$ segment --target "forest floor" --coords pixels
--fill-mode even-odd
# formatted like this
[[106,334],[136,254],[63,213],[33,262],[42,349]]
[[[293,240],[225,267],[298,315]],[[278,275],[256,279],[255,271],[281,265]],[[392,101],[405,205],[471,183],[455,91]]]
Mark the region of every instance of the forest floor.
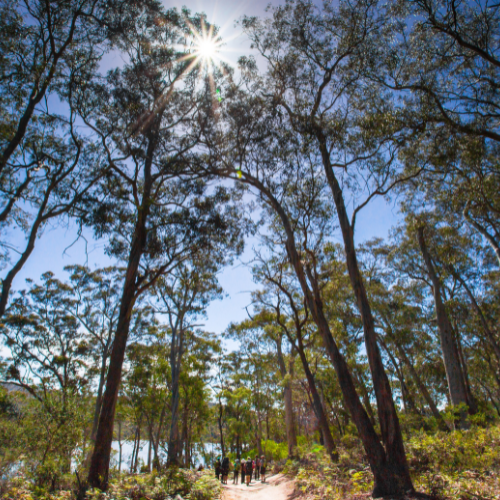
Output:
[[295,496],[294,481],[287,477],[281,474],[278,474],[267,477],[265,484],[258,481],[253,481],[248,487],[244,484],[240,484],[236,485],[232,484],[232,480],[228,480],[228,484],[223,486],[223,490],[222,500],[292,500]]

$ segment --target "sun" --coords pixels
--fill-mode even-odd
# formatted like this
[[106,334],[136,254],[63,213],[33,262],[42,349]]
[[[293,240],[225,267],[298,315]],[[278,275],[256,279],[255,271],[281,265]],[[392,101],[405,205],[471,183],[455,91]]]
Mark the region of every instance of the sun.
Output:
[[206,62],[210,62],[216,58],[218,50],[218,45],[217,41],[213,38],[204,37],[198,40],[196,52],[198,56],[205,60]]
[[190,60],[191,62],[186,69],[186,74],[192,71],[198,66],[204,68],[208,73],[213,75],[215,68],[231,67],[235,67],[234,63],[221,54],[223,50],[227,51],[227,41],[239,36],[239,32],[223,40],[220,33],[224,26],[220,29],[206,22],[205,18],[202,18],[199,26],[195,26],[188,20],[186,20],[191,32],[191,37],[189,43],[189,53],[178,60]]

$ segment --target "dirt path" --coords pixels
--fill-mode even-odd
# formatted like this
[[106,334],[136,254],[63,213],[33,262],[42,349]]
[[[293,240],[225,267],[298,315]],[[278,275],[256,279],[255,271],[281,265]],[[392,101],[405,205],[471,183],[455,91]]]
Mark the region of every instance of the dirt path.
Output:
[[234,486],[231,479],[228,480],[228,485],[223,486],[224,490],[222,500],[292,500],[294,497],[294,482],[281,474],[277,474],[266,478],[266,484],[259,481],[254,481],[248,486],[239,484]]

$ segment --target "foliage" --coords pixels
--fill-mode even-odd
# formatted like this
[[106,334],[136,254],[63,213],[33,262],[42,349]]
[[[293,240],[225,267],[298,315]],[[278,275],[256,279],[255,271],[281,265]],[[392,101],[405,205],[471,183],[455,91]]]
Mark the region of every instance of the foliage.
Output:
[[[244,16],[239,23],[261,58],[240,57],[240,71],[200,56],[196,32],[218,46],[219,30],[201,14],[165,8],[160,0],[0,0],[0,285],[1,380],[7,390],[0,389],[0,473],[7,498],[71,497],[76,487],[71,471],[78,470],[78,483],[107,488],[111,440],[133,444],[132,476],[112,469],[109,492],[89,491],[89,498],[165,499],[177,494],[203,500],[220,495],[220,486],[211,475],[187,470],[201,454],[208,463],[207,443],[232,459],[265,454],[271,471],[284,465],[306,495],[326,498],[407,492],[412,481],[419,491],[459,500],[498,497],[500,389],[500,172],[499,167],[500,5],[444,0],[288,0],[272,2],[264,19]],[[64,220],[79,239],[85,225],[92,227],[112,262],[108,268],[92,270],[75,262],[65,283],[51,272],[29,277],[27,290],[12,289],[45,229]],[[258,227],[260,234],[250,263],[255,283],[247,318],[216,334],[202,330],[209,304],[224,295],[217,275],[243,251],[244,238]],[[386,237],[366,240],[369,209],[394,195],[397,224]],[[150,444],[150,460],[138,458],[146,438]],[[109,49],[118,56],[101,61]]]
[[261,446],[262,444],[262,449],[265,455],[267,460],[271,460],[279,462],[287,458],[288,454],[287,444],[286,442],[278,443],[272,440],[263,440]]
[[[430,434],[422,430],[414,432],[405,444],[413,480],[417,491],[442,498],[451,499],[470,500],[497,498],[500,485],[500,425],[487,428],[475,427],[468,431],[438,432]],[[297,461],[287,461],[283,472],[296,477],[298,489],[311,499],[335,500],[369,493],[373,485],[373,478],[362,452],[359,439],[355,439],[355,446],[339,445],[339,464],[332,464],[324,453],[314,452],[314,445],[304,450]]]
[[[178,469],[172,474],[162,476],[154,472],[150,474],[130,475],[125,474],[114,476],[110,482],[109,490],[105,493],[98,490],[89,490],[86,495],[86,500],[139,500],[145,498],[152,500],[171,500],[175,498],[179,498],[194,500],[215,500],[221,497],[221,485],[213,476],[212,471],[202,472],[195,472],[184,469]],[[11,481],[3,496],[12,500],[76,500],[74,479],[66,484],[68,489],[61,489],[51,492],[35,487],[24,478],[18,477]]]
[[215,479],[211,472],[201,476],[194,484],[191,490],[190,497],[193,500],[211,500],[220,497],[222,489],[220,482]]
[[0,419],[0,433],[4,435],[9,432],[8,441],[1,459],[2,468],[8,478],[14,471],[21,469],[24,475],[38,491],[48,491],[60,487],[71,468],[71,461],[77,464],[83,459],[80,448],[83,444],[83,430],[89,421],[89,408],[88,401],[77,396],[67,396],[63,402],[58,393],[48,394],[42,403],[26,395],[18,394],[12,398],[12,404],[16,406],[15,429],[11,426],[9,420]]

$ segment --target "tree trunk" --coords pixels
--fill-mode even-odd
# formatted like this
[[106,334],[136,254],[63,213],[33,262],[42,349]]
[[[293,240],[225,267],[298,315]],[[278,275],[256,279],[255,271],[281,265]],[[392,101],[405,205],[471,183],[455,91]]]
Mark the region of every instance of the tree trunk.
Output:
[[121,472],[122,460],[122,446],[121,433],[122,423],[121,421],[122,420],[118,421],[118,434],[119,454],[119,472]]
[[297,438],[295,426],[293,406],[293,394],[291,384],[287,383],[284,388],[285,417],[286,432],[287,436],[288,453],[288,457],[291,458],[295,456],[295,451],[297,444]]
[[137,442],[137,437],[138,431],[137,427],[136,427],[134,435],[134,443],[132,452],[131,456],[130,467],[130,473],[132,474],[133,472],[135,456],[136,452]]
[[271,439],[270,434],[270,423],[269,412],[269,408],[267,408],[266,413],[266,439],[269,440]]
[[311,391],[313,408],[318,421],[319,427],[324,440],[324,445],[330,457],[335,461],[338,459],[338,455],[335,442],[332,436],[325,410],[319,394],[314,377],[310,369],[309,364],[305,355],[301,339],[299,339],[299,345],[297,350],[302,363],[310,391]]
[[181,446],[184,450],[184,466],[189,469],[190,465],[189,446],[188,417],[188,405],[185,403],[184,405],[182,423],[182,430],[181,443],[180,441]]
[[388,476],[384,479],[384,484],[375,485],[374,494],[382,496],[393,494],[403,494],[408,491],[414,491],[408,466],[400,427],[388,378],[386,374],[376,339],[376,334],[373,316],[361,273],[358,265],[354,240],[354,233],[345,206],[342,190],[334,173],[325,139],[321,130],[317,129],[316,133],[318,140],[327,179],[333,195],[343,239],[347,267],[352,289],[354,293],[363,324],[365,346],[371,372],[377,404],[378,415],[382,438],[385,448],[384,453]]
[[137,430],[138,431],[137,438],[137,442],[136,453],[134,463],[133,473],[137,473],[138,465],[138,461],[140,448],[141,440],[141,426],[139,423]]
[[143,194],[142,203],[138,210],[134,233],[131,244],[117,324],[113,346],[110,357],[105,390],[102,401],[94,449],[89,470],[88,481],[90,486],[105,491],[108,485],[109,465],[113,433],[113,428],[116,406],[120,384],[133,307],[136,299],[137,279],[140,261],[146,245],[147,235],[146,223],[151,209],[151,191],[153,183],[151,173],[153,154],[156,144],[157,132],[153,138],[149,140],[145,164]]
[[261,408],[260,385],[258,374],[257,370],[255,382],[256,390],[256,396],[257,396],[255,401],[256,405],[256,416],[257,420],[256,431],[256,442],[258,455],[260,456],[263,454],[261,440],[262,442],[262,427]]
[[[392,406],[387,413],[385,404],[379,405],[379,419],[385,423],[389,422],[391,426],[384,425],[385,438],[391,437],[387,444],[387,453],[382,446],[357,393],[345,359],[341,354],[329,328],[328,322],[324,314],[320,291],[316,283],[313,294],[306,279],[303,265],[295,244],[294,233],[289,218],[278,201],[266,187],[256,179],[252,179],[252,184],[264,194],[282,221],[287,236],[286,249],[290,262],[294,269],[305,297],[306,301],[321,335],[325,349],[335,369],[342,392],[345,404],[349,411],[361,437],[374,478],[374,489],[372,495],[376,497],[404,494],[409,491],[414,491],[403,446],[401,433],[387,379],[385,375],[376,343],[369,335],[370,345],[366,350],[371,360],[374,356],[374,348],[378,355],[381,364],[377,367],[374,382],[380,395],[380,367],[388,383],[381,386],[385,391],[382,398],[384,404],[388,398]],[[365,325],[365,343],[367,329]]]
[[27,244],[23,252],[15,264],[5,276],[2,281],[0,299],[0,319],[4,316],[7,307],[9,296],[13,281],[32,253],[34,249],[39,229],[40,229],[45,221],[44,213],[48,204],[49,198],[53,188],[47,188],[44,198],[37,213],[37,216],[32,225],[29,235]]
[[412,395],[408,389],[401,369],[392,353],[383,339],[379,335],[378,338],[380,344],[386,352],[390,359],[400,383],[401,391],[401,395],[403,402],[405,412],[418,412],[417,408]]
[[152,472],[152,442],[154,438],[153,435],[153,431],[150,425],[149,428],[149,432],[148,451],[148,463],[147,461],[148,472]]
[[335,420],[339,433],[340,436],[344,436],[344,431],[341,424],[338,414],[333,404],[334,403],[327,398],[326,399],[330,407],[331,411],[335,418]]
[[168,465],[178,465],[182,448],[181,437],[179,433],[179,415],[180,393],[180,387],[179,387],[183,353],[184,349],[184,330],[181,323],[180,328],[173,328],[172,333],[172,340],[170,358],[171,367],[172,385],[171,423],[168,450]]
[[290,368],[287,374],[285,361],[282,350],[282,337],[280,337],[276,340],[278,364],[281,376],[284,381],[288,374],[290,376],[286,381],[283,389],[284,395],[285,417],[288,451],[288,457],[291,458],[295,456],[295,451],[297,444],[297,438],[294,419],[293,400],[293,393],[291,383],[291,374],[293,369],[292,367],[293,360],[290,361]]
[[222,456],[224,457],[225,455],[224,437],[223,434],[223,407],[221,398],[219,395],[219,412],[218,423],[220,435],[221,451]]
[[[437,275],[428,250],[424,235],[424,227],[420,226],[417,230],[418,243],[426,266],[427,272],[431,280],[436,312],[438,329],[440,336],[440,340],[451,402],[454,406],[462,404],[468,406],[470,406],[462,367],[460,363],[458,348],[455,341],[451,324],[448,317],[442,298],[441,291],[441,283]],[[467,420],[467,411],[461,411],[460,418],[459,427],[464,429],[471,427]]]
[[98,389],[97,393],[96,402],[94,410],[94,416],[92,429],[91,436],[92,441],[95,442],[96,433],[97,429],[99,416],[101,407],[103,391],[104,387],[105,379],[106,374],[107,354],[103,354],[103,358],[101,362],[101,366],[100,373]]
[[361,403],[346,362],[339,350],[329,328],[328,322],[323,312],[323,305],[319,298],[319,291],[316,287],[315,296],[311,301],[311,305],[314,309],[312,315],[319,328],[327,352],[335,368],[344,399],[345,404],[348,409],[361,437],[374,477],[374,488],[372,496],[377,497],[400,494],[406,491],[413,491],[413,487],[409,476],[406,458],[401,462],[396,461],[394,455],[390,456],[382,446],[365,409]]
[[369,416],[371,422],[374,427],[376,424],[376,420],[375,416],[368,392],[366,386],[365,382],[362,375],[359,371],[355,370],[353,372],[353,379],[356,383],[360,391],[364,406]]
[[91,486],[103,490],[107,489],[113,427],[116,405],[121,379],[122,366],[124,360],[132,310],[135,300],[135,285],[138,267],[143,247],[138,243],[133,245],[126,276],[113,348],[110,359],[105,391],[103,397],[96,436],[95,444],[90,466],[88,481]]
[[477,404],[471,390],[469,377],[468,374],[467,363],[463,351],[461,340],[456,328],[452,328],[457,347],[458,349],[459,357],[462,368],[464,378],[464,382],[467,393],[467,397],[469,404],[469,413],[473,414],[477,413]]
[[451,431],[440,413],[435,403],[425,385],[422,381],[415,368],[408,357],[406,353],[400,344],[396,342],[394,338],[391,338],[402,360],[409,369],[410,373],[432,413],[437,422],[438,426],[442,431],[447,432]]
[[168,465],[178,465],[180,449],[179,445],[180,440],[179,431],[179,404],[180,400],[179,389],[179,375],[177,370],[172,366],[172,398],[171,411],[172,417],[171,424],[168,447]]
[[257,427],[258,431],[257,436],[257,451],[259,456],[262,456],[263,452],[262,445],[262,420],[260,419],[260,415],[258,415],[258,423]]

